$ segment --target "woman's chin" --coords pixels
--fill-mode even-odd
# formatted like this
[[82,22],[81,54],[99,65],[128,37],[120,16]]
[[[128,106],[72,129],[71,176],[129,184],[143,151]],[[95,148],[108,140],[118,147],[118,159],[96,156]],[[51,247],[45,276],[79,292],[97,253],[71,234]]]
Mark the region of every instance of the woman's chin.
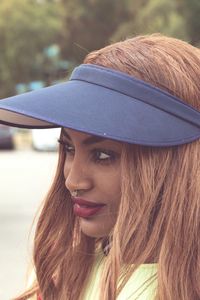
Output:
[[115,224],[105,224],[97,220],[90,218],[84,218],[80,217],[79,223],[80,225],[81,231],[86,235],[90,237],[99,238],[103,237],[108,236],[114,225]]

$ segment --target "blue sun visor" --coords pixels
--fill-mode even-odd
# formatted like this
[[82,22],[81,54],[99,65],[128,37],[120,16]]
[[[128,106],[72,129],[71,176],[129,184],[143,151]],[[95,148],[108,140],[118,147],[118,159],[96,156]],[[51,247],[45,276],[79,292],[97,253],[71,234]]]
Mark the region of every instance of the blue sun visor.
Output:
[[103,137],[134,144],[154,146],[169,146],[185,144],[196,140],[200,138],[200,112],[176,97],[167,92],[121,72],[91,64],[83,64],[74,69],[69,81],[23,94],[0,100],[0,123],[23,128],[41,128],[64,127]]

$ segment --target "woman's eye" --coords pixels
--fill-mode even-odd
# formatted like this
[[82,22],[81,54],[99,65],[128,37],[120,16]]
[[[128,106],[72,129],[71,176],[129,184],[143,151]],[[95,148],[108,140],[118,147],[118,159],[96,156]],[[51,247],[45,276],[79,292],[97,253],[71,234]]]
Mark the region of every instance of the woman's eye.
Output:
[[73,147],[66,144],[64,147],[66,153],[70,154],[74,154],[74,148]]
[[[91,155],[90,158],[94,163],[109,164],[115,161],[119,156],[119,154],[114,151],[105,149],[96,149],[96,148],[91,150],[90,155]],[[59,139],[58,142],[62,147],[63,150],[69,158],[72,157],[74,157],[75,153],[75,148],[67,142],[62,140],[63,139]]]
[[74,151],[75,151],[73,146],[72,146],[65,142],[61,140],[58,140],[58,143],[62,145],[64,152],[71,155],[74,155]]
[[110,158],[110,155],[107,154],[103,152],[99,152],[98,154],[98,158],[101,160],[105,160]]
[[101,150],[95,149],[91,152],[93,152],[93,158],[96,163],[110,163],[114,161],[117,157],[117,154],[115,152],[106,150]]

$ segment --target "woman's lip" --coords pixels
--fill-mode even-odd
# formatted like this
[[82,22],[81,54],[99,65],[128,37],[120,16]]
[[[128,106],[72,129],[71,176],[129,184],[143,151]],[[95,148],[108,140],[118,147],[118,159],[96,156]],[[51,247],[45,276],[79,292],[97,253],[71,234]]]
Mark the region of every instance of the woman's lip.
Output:
[[76,197],[72,197],[73,203],[74,203],[74,207],[73,207],[75,215],[79,216],[80,217],[87,218],[96,214],[106,205],[102,203],[98,203],[90,201],[80,198]]
[[74,214],[78,216],[79,217],[86,218],[96,215],[104,206],[100,205],[102,206],[86,206],[84,205],[82,206],[76,203],[74,203],[74,208],[73,206],[74,212]]
[[101,207],[105,205],[106,204],[101,203],[97,203],[85,200],[85,199],[74,197],[72,197],[72,199],[74,203],[74,204],[78,204],[80,206],[90,207],[94,207],[98,208],[96,207]]

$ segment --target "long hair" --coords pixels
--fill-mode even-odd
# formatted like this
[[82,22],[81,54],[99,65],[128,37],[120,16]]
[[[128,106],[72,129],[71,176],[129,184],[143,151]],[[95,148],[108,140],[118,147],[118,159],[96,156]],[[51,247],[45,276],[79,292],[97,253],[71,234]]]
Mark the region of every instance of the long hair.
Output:
[[[121,186],[121,200],[117,220],[111,234],[112,245],[102,273],[100,300],[114,300],[138,266],[145,263],[157,262],[157,283],[156,300],[195,300],[200,299],[200,163],[200,140],[184,145],[163,148],[124,144],[121,160],[122,175]],[[94,261],[94,254],[100,248],[101,239],[90,238],[81,233],[77,222],[73,215],[69,194],[64,185],[63,167],[64,161],[64,155],[61,148],[58,167],[53,185],[47,197],[39,219],[35,235],[34,258],[37,280],[32,290],[17,299],[25,299],[39,289],[44,300],[76,300],[81,298]],[[182,41],[156,34],[148,36],[141,36],[120,42],[91,53],[86,57],[84,63],[94,64],[118,70],[143,80],[163,89],[176,96],[200,110],[200,50]]]

